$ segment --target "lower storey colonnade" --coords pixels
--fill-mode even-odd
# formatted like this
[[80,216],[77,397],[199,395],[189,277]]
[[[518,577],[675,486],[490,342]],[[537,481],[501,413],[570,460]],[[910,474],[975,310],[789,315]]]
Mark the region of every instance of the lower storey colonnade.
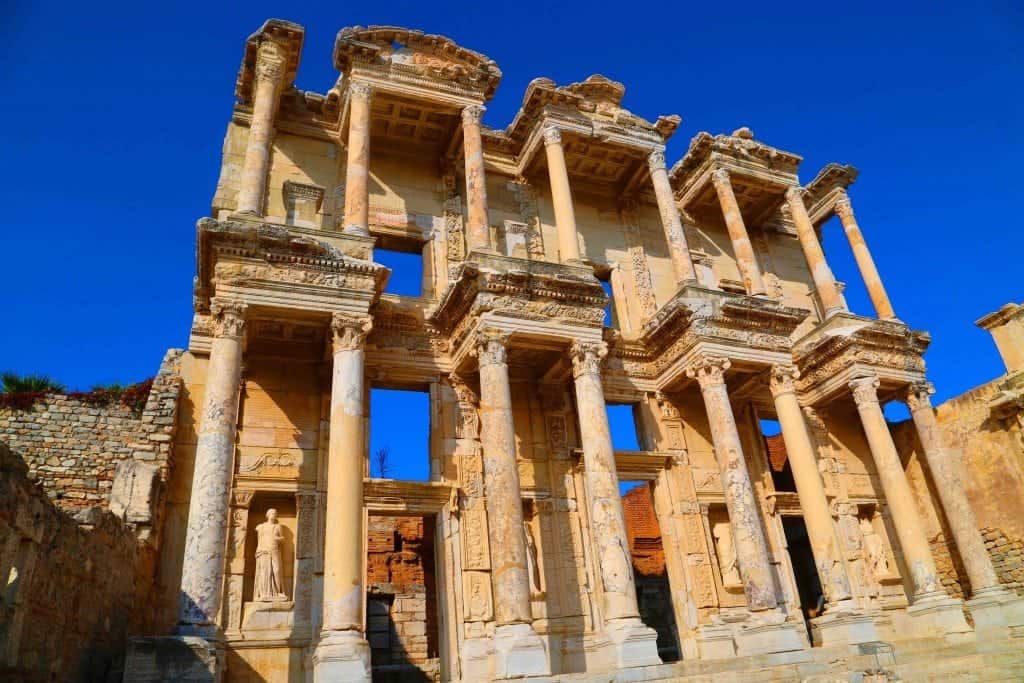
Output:
[[[725,357],[698,354],[686,365],[687,392],[698,388],[718,469],[742,600],[721,619],[702,625],[683,612],[694,589],[674,557],[667,560],[678,639],[696,637],[696,645],[678,647],[688,657],[792,652],[809,646],[802,618],[787,595],[763,497],[755,485],[726,379],[732,363]],[[487,521],[486,541],[493,615],[492,645],[461,662],[462,669],[501,678],[557,674],[548,618],[538,622],[535,604],[542,572],[525,515],[518,449],[522,426],[516,422],[508,359],[510,334],[487,328],[478,334],[474,352],[479,370],[479,437]],[[371,656],[366,634],[366,511],[363,498],[367,436],[365,340],[372,326],[369,315],[335,314],[332,320],[331,374],[323,523],[322,607],[309,654],[318,680],[371,680]],[[656,632],[643,623],[602,379],[602,364],[608,348],[603,342],[573,342],[568,349],[581,456],[579,504],[585,507],[587,550],[580,560],[591,565],[594,599],[592,632],[583,646],[587,670],[660,664]],[[229,531],[212,520],[228,518],[245,328],[245,306],[214,304],[215,329],[200,427],[181,586],[179,634],[217,640]],[[778,421],[825,606],[812,620],[824,645],[879,641],[885,620],[863,600],[835,515],[835,492],[827,489],[818,465],[817,447],[795,387],[797,368],[783,363],[763,370]],[[855,405],[872,469],[877,476],[906,571],[907,615],[928,634],[967,632],[962,605],[942,588],[932,551],[915,508],[914,497],[879,401],[877,376],[851,379],[847,401]],[[971,583],[973,600],[980,611],[1007,598],[984,547],[963,488],[942,444],[928,398],[930,385],[916,383],[905,390],[916,430]],[[667,555],[684,554],[674,531],[676,500],[657,506]],[[723,649],[706,645],[724,638],[735,644]],[[462,614],[445,616],[461,629]],[[450,609],[442,595],[437,609]]]

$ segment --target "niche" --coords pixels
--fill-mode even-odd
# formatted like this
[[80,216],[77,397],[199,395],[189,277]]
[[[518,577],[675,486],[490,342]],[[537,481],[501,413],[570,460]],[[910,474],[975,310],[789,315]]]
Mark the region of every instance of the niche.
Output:
[[[296,507],[294,493],[257,493],[250,506],[245,547],[245,566],[243,586],[243,630],[291,630],[294,594],[296,520]],[[265,524],[270,525],[267,512],[275,509],[278,530],[260,526]],[[262,557],[257,557],[262,529],[264,544]],[[277,540],[278,550],[274,552],[275,536]]]

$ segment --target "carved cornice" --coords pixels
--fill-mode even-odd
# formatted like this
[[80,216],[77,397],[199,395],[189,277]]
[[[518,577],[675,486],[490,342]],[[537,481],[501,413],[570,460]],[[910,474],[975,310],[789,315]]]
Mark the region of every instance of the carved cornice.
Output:
[[366,339],[373,327],[373,321],[372,316],[337,312],[332,315],[331,321],[332,345],[334,352],[362,350],[365,344]]
[[608,345],[604,342],[590,342],[586,343],[577,341],[570,346],[569,353],[573,369],[573,377],[578,378],[583,375],[600,375],[603,362],[608,353]]
[[804,202],[813,221],[819,223],[827,219],[839,198],[845,197],[846,189],[856,181],[859,171],[853,166],[829,163],[818,173],[812,181],[805,186]]
[[855,402],[858,407],[865,407],[876,406],[880,403],[877,394],[877,390],[880,385],[879,377],[873,376],[865,376],[852,379],[849,383],[849,387],[851,391]]
[[242,339],[245,334],[247,306],[241,303],[232,301],[222,301],[214,299],[211,303],[211,315],[213,326],[213,337],[218,338],[229,338]]
[[698,182],[709,164],[727,164],[732,167],[759,171],[767,175],[795,179],[802,157],[769,146],[754,139],[749,129],[742,128],[729,135],[712,135],[706,132],[700,132],[691,141],[689,149],[682,159],[673,166],[670,172],[670,178],[678,196],[684,195],[694,183]]

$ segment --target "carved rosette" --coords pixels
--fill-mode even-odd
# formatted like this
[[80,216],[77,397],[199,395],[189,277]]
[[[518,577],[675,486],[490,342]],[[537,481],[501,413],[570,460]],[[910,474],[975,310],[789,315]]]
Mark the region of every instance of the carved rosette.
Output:
[[914,382],[908,387],[905,400],[911,412],[915,412],[924,409],[931,410],[932,406],[929,397],[935,393],[935,389],[932,383],[926,381]]
[[368,84],[359,81],[349,83],[349,97],[369,102],[371,100],[373,93],[373,88]]
[[241,303],[228,301],[224,302],[215,301],[211,303],[211,316],[213,320],[215,338],[232,338],[239,339],[245,336],[246,318],[247,305]]
[[666,170],[666,160],[664,150],[655,150],[650,153],[647,159],[650,172],[653,173],[662,170]]
[[471,105],[464,108],[461,115],[463,124],[465,126],[479,126],[486,108],[481,105]]
[[864,407],[872,405],[878,405],[877,389],[881,383],[876,376],[866,376],[852,379],[849,384],[855,402],[858,407]]
[[333,313],[331,322],[332,340],[334,352],[361,350],[365,343],[366,338],[372,328],[372,316],[346,313]]
[[511,333],[488,328],[479,333],[474,351],[480,366],[499,364],[507,364],[507,344]]
[[693,359],[686,367],[686,376],[692,379],[696,379],[702,389],[725,385],[725,373],[731,366],[731,362],[728,358],[708,355],[700,355]]
[[799,371],[794,365],[776,365],[772,367],[769,383],[771,394],[774,397],[795,392],[795,382],[799,377]]
[[560,145],[562,141],[560,130],[555,127],[550,125],[545,127],[542,132],[545,145]]
[[573,377],[578,378],[584,375],[600,375],[602,362],[608,353],[608,345],[604,342],[581,342],[577,341],[572,344],[569,351],[573,369]]

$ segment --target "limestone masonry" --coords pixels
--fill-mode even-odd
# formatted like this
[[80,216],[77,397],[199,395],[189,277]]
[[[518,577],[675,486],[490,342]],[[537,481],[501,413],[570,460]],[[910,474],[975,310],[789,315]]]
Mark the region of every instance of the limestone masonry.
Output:
[[[930,336],[901,322],[871,256],[849,194],[858,170],[838,163],[803,175],[800,156],[760,142],[750,129],[694,136],[684,157],[670,165],[664,147],[682,121],[674,114],[648,121],[622,107],[625,86],[597,74],[566,86],[541,77],[530,82],[514,120],[499,130],[481,122],[502,75],[493,60],[440,36],[394,27],[344,28],[332,55],[340,76],[323,94],[294,87],[305,31],[289,21],[269,20],[245,42],[211,215],[197,221],[194,314],[187,351],[169,351],[142,411],[49,396],[29,408],[0,408],[0,438],[28,467],[0,448],[0,574],[9,578],[0,603],[0,676],[18,680],[226,681],[747,681],[1020,680],[1024,673],[1024,306],[1011,304],[983,319],[1007,365],[1007,374],[933,409],[923,356]],[[418,390],[429,398],[428,481],[371,478],[368,440],[370,422],[403,428],[403,419],[370,403],[372,389]],[[821,247],[821,230],[842,227],[875,310],[852,313]],[[423,266],[419,296],[390,293],[386,253],[417,254]],[[631,405],[641,451],[613,447],[607,405]],[[882,406],[905,402],[913,419],[889,425]]]

